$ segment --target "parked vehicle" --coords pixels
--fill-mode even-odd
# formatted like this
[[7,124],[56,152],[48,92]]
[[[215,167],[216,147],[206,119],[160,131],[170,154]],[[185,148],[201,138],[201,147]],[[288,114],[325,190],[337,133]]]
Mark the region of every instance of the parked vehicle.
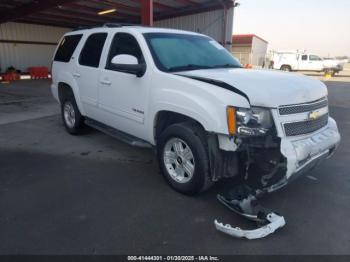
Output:
[[324,64],[324,71],[333,73],[333,75],[336,73],[338,73],[344,69],[344,65],[348,62],[344,60],[345,59],[341,60],[334,58],[333,58],[327,57],[329,58],[323,58]]
[[323,60],[320,56],[312,54],[306,52],[294,51],[280,51],[278,52],[274,52],[272,56],[271,63],[271,67],[274,69],[278,69],[284,71],[306,71],[325,72],[329,73],[330,72],[333,76],[343,70],[343,66],[344,64],[334,59],[330,60]]
[[340,137],[335,120],[329,117],[327,93],[327,88],[322,82],[306,77],[279,72],[243,69],[237,60],[221,45],[207,36],[191,32],[146,27],[115,25],[109,25],[104,27],[74,31],[66,34],[60,42],[54,57],[52,72],[53,79],[52,92],[61,105],[62,118],[67,131],[74,135],[80,134],[85,124],[123,140],[134,146],[156,148],[160,168],[166,180],[175,190],[187,194],[194,194],[206,190],[218,180],[228,177],[240,177],[243,182],[271,192],[285,185],[296,177],[332,155],[340,141]]

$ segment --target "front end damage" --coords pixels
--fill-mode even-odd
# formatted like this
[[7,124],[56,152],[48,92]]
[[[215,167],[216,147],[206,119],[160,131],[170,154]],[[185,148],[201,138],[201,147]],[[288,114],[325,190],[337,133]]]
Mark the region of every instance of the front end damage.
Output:
[[273,192],[285,186],[296,178],[312,169],[325,159],[332,155],[340,142],[340,136],[336,123],[332,118],[328,118],[327,125],[311,133],[294,136],[287,136],[282,121],[287,121],[287,119],[280,120],[277,110],[270,110],[274,120],[274,125],[268,130],[264,129],[265,133],[261,132],[259,136],[241,135],[233,137],[217,136],[211,135],[208,140],[212,173],[215,181],[225,177],[236,177],[233,189],[218,195],[218,200],[232,211],[250,220],[257,222],[259,227],[254,230],[245,230],[215,221],[217,230],[235,237],[244,237],[250,239],[262,238],[274,232],[285,225],[285,219],[276,212],[267,210],[257,202],[264,194]]

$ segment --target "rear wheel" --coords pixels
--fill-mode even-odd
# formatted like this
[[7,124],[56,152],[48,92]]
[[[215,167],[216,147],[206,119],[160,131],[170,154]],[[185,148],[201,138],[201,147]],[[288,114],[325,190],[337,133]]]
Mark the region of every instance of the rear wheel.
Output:
[[287,72],[291,72],[292,70],[290,66],[288,65],[285,65],[281,66],[280,70]]
[[204,191],[214,184],[213,183],[210,177],[208,153],[205,132],[198,124],[190,122],[175,124],[167,128],[160,136],[158,140],[158,157],[159,163],[163,176],[172,188],[181,193],[191,195]]
[[71,93],[65,97],[64,98],[61,104],[61,113],[62,119],[66,129],[70,134],[75,135],[76,135],[80,134],[84,125],[84,118],[81,114],[76,104],[76,102],[72,93]]

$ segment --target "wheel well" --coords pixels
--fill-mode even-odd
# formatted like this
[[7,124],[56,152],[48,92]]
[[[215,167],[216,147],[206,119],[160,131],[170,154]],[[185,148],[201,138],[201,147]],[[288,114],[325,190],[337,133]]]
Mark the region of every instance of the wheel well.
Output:
[[192,118],[185,115],[169,111],[162,111],[157,114],[157,116],[154,127],[155,129],[155,141],[160,136],[165,129],[171,125],[178,123],[187,122],[194,122],[198,124],[204,131],[205,129],[204,128],[199,122]]
[[287,64],[283,64],[280,68],[281,70],[283,67],[287,67],[291,69],[291,66]]
[[60,102],[62,103],[66,97],[71,96],[73,94],[73,90],[72,89],[68,84],[64,83],[62,83],[62,82],[58,84],[58,94]]

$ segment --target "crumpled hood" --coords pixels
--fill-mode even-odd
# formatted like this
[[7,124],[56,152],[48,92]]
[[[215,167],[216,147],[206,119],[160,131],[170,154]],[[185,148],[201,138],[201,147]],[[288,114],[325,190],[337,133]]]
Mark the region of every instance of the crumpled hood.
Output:
[[212,69],[210,70],[199,70],[183,72],[179,73],[179,75],[202,78],[220,81],[230,85],[246,94],[249,97],[251,105],[256,106],[275,108],[282,105],[289,105],[315,101],[329,95],[326,86],[321,82],[310,77],[292,73],[287,73],[269,70],[234,69]]

